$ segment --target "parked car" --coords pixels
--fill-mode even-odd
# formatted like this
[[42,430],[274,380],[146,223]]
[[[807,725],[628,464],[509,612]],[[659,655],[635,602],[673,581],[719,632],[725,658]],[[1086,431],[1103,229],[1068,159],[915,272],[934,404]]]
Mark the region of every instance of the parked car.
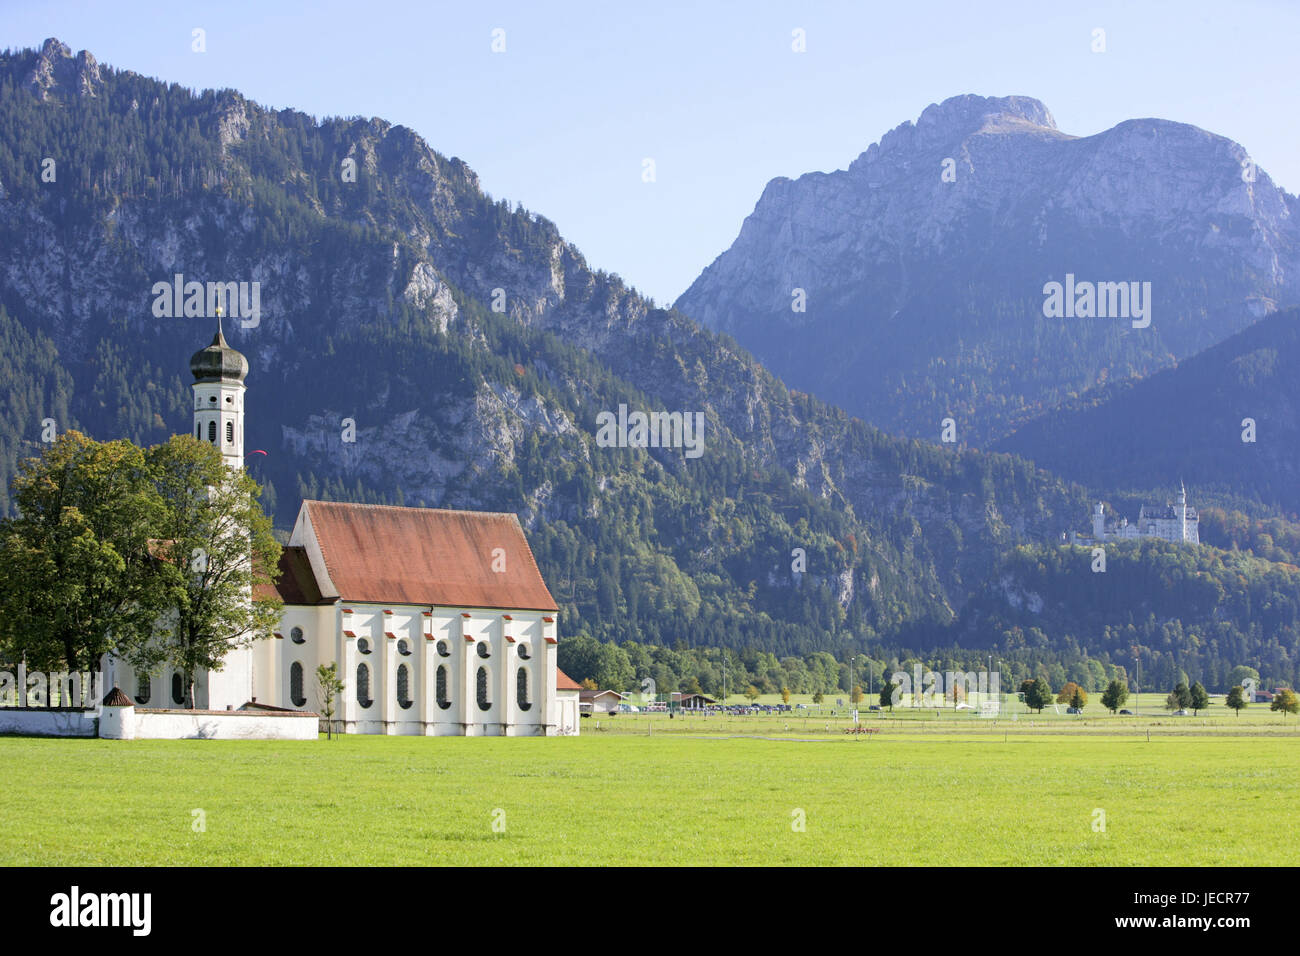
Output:
[[1121,709],[1119,712],[1120,715],[1133,715],[1133,712],[1127,709]]
[[1067,707],[1066,714],[1081,714],[1082,710],[1078,708],[1072,707]]
[[1173,712],[1172,716],[1188,716],[1190,712],[1185,709],[1180,709]]
[[878,705],[869,705],[868,710],[871,711],[880,711],[881,707]]

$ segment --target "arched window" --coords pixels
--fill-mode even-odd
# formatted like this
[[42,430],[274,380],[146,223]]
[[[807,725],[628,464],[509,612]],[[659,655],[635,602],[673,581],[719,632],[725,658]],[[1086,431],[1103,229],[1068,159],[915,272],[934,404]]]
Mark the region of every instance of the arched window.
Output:
[[173,674],[172,679],[172,699],[175,704],[180,705],[185,702],[183,682],[181,674],[178,672]]
[[290,669],[290,697],[294,707],[301,707],[305,705],[306,699],[304,692],[304,670],[301,662],[294,662]]
[[528,711],[531,707],[531,703],[528,696],[528,676],[526,667],[519,667],[517,673],[517,700],[520,711]]
[[447,669],[445,665],[441,665],[437,668],[436,675],[436,697],[437,703],[440,708],[445,710],[451,707],[451,703],[447,691]]
[[196,423],[196,433],[195,438],[201,440],[201,424]]
[[217,435],[216,434],[216,422],[211,420],[208,424],[208,439],[210,443],[215,443]]
[[137,688],[136,699],[137,703],[144,705],[148,704],[151,697],[151,679],[149,675],[145,674],[140,674],[137,678]]
[[397,687],[397,702],[402,709],[409,709],[413,702],[410,695],[409,682],[409,670],[406,664],[399,664],[397,671],[396,679]]
[[233,443],[234,435],[234,426],[233,422],[229,421],[226,424],[226,443]]
[[363,663],[358,665],[357,670],[357,700],[359,705],[363,708],[368,708],[372,702],[370,691],[370,680],[369,667]]
[[291,629],[290,635],[291,641],[295,644],[303,644],[305,641],[304,633],[301,627],[295,627]]
[[491,705],[488,699],[488,678],[487,671],[485,667],[478,668],[476,684],[477,702],[480,710],[487,711]]

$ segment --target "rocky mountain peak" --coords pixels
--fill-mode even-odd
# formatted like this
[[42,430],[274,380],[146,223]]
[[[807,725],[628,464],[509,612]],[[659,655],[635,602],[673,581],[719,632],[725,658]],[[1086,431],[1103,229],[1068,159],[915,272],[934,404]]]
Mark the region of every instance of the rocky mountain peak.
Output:
[[53,37],[45,40],[25,81],[25,86],[37,99],[44,100],[69,96],[96,96],[103,84],[100,68],[96,60],[88,51],[82,50],[74,56],[69,46]]
[[[1272,307],[1300,302],[1300,236],[1293,198],[1277,187],[1240,144],[1183,122],[1139,117],[1082,138],[1060,131],[1043,103],[1028,96],[953,96],[889,132],[844,170],[771,180],[734,241],[676,302],[677,309],[733,336],[791,384],[894,430],[929,437],[935,422],[950,415],[978,440],[1003,434],[1010,425],[1071,393],[1117,375],[1148,373],[1224,339]],[[1123,322],[1049,323],[1043,312],[1043,284],[1071,273],[1113,281],[1142,279],[1159,288],[1158,316],[1147,333]]]
[[897,153],[929,153],[937,150],[952,151],[971,136],[984,132],[1009,133],[1017,132],[1047,134],[1062,137],[1049,110],[1040,100],[1025,96],[987,97],[970,94],[949,97],[941,103],[928,105],[915,124],[908,120],[885,134],[878,144],[873,144],[849,166],[851,171],[874,162],[880,157]]

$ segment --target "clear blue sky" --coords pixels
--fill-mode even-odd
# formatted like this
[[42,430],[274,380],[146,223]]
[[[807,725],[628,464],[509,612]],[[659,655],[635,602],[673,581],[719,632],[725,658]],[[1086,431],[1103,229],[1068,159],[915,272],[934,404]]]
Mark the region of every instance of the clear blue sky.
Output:
[[[769,178],[843,168],[881,134],[952,94],[1031,95],[1044,101],[1064,131],[1086,136],[1133,117],[1153,116],[1188,122],[1236,140],[1288,191],[1300,189],[1300,72],[1295,67],[1300,4],[1279,2],[1088,3],[850,2],[419,2],[151,2],[75,3],[56,0],[1,0],[0,47],[34,47],[50,35],[107,63],[195,88],[231,87],[266,105],[325,115],[373,115],[413,128],[443,154],[459,156],[476,169],[486,190],[550,217],[594,266],[615,272],[663,304],[671,303],[735,236]],[[191,52],[191,30],[205,29],[207,52]],[[1106,30],[1106,53],[1090,52],[1095,27]],[[657,182],[642,183],[642,160],[655,159]],[[793,29],[806,30],[806,53],[791,51]],[[506,52],[491,52],[494,28],[505,29]]]

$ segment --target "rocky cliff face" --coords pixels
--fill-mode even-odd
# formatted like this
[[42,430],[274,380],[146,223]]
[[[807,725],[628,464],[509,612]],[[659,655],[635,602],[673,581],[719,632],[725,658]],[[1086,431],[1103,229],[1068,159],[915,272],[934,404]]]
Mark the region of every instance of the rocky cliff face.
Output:
[[[0,304],[33,338],[27,368],[56,383],[44,342],[75,384],[58,423],[151,443],[190,425],[185,361],[216,324],[214,315],[159,316],[153,288],[160,281],[259,283],[260,314],[255,322],[227,310],[226,337],[251,360],[247,448],[269,452],[249,465],[274,486],[277,523],[289,524],[300,496],[313,495],[519,512],[572,627],[624,638],[635,625],[666,641],[707,619],[714,641],[791,647],[844,632],[882,633],[912,620],[946,620],[1007,546],[1055,537],[1070,513],[1087,513],[1083,494],[1008,457],[932,449],[889,437],[808,396],[790,392],[747,354],[678,312],[657,310],[615,276],[593,271],[547,219],[491,200],[464,162],[438,154],[410,130],[373,118],[318,121],[291,110],[269,111],[231,91],[196,93],[102,66],[52,40],[43,49],[0,58],[0,124],[26,134],[0,137]],[[596,415],[620,404],[705,415],[706,454],[692,462],[677,449],[607,450],[594,441]],[[28,396],[15,430],[32,450],[44,410]],[[817,557],[797,587],[789,566],[796,546]],[[45,158],[55,161],[56,178],[39,176]],[[689,614],[664,595],[689,596]]]
[[[1300,228],[1295,219],[1296,199],[1276,187],[1239,144],[1191,126],[1155,119],[1130,120],[1094,137],[1074,137],[1059,131],[1045,106],[1033,98],[960,96],[927,108],[916,122],[896,127],[843,170],[771,181],[731,247],[710,265],[675,305],[715,329],[729,332],[791,384],[812,391],[891,429],[935,440],[942,417],[957,418],[962,440],[988,442],[1019,421],[1099,381],[1153,370],[1214,343],[1300,294]],[[1137,330],[1121,318],[1049,319],[1043,315],[1044,284],[1070,274],[1081,280],[1152,282],[1151,327]],[[806,297],[806,311],[793,308],[797,289]]]

